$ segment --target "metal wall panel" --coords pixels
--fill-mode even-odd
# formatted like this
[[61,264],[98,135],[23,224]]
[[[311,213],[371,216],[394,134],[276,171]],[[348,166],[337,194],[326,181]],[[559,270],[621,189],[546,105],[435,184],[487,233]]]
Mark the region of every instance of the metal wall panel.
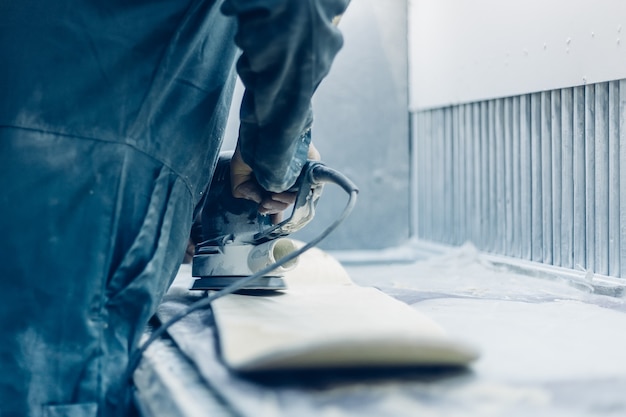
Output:
[[412,114],[414,162],[414,234],[421,239],[458,246],[468,240],[484,251],[570,268],[582,269],[605,275],[626,277],[626,80],[621,80],[421,111]]
[[[561,103],[561,107],[567,110],[561,112],[561,146],[560,150],[561,160],[561,180],[560,197],[561,207],[560,216],[561,238],[560,242],[561,258],[561,265],[568,268],[574,268],[574,177],[572,174],[574,170],[574,98],[573,89],[569,88],[560,91]],[[567,111],[568,108],[573,111]]]
[[626,277],[626,144],[626,116],[626,80],[621,80],[619,83],[619,98],[618,108],[615,109],[619,119],[619,185],[619,231],[619,255],[619,276]]

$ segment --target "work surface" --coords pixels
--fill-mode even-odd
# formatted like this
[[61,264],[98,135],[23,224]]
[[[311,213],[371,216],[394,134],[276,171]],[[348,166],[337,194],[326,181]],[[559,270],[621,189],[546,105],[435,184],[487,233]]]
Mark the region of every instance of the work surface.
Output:
[[[462,247],[414,263],[392,264],[354,264],[346,268],[352,279],[361,285],[378,287],[436,321],[452,335],[475,345],[482,353],[482,357],[467,369],[427,370],[412,369],[401,372],[288,373],[250,378],[230,373],[221,363],[215,351],[215,336],[208,312],[193,313],[170,330],[171,340],[163,340],[151,347],[135,376],[139,400],[146,416],[315,416],[550,416],[625,416],[626,411],[626,304],[623,298],[595,294],[584,283],[532,277],[489,262],[471,247]],[[165,317],[191,302],[185,291],[190,282],[189,268],[183,267],[160,311]]]

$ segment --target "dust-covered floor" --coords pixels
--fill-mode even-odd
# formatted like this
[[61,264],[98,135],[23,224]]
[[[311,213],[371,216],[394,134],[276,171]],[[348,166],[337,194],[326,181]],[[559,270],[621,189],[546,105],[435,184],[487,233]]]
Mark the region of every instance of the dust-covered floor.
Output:
[[[173,345],[150,348],[136,378],[139,400],[151,406],[154,415],[169,407],[169,415],[192,416],[206,414],[210,395],[218,399],[213,406],[222,409],[224,416],[357,417],[417,416],[421,417],[550,416],[626,416],[626,304],[623,297],[597,294],[621,295],[620,281],[607,283],[584,274],[582,279],[546,274],[539,277],[495,261],[470,246],[444,249],[413,262],[372,262],[372,253],[335,254],[340,259],[350,259],[345,266],[352,279],[361,285],[378,287],[433,319],[453,336],[477,346],[482,356],[467,369],[455,370],[330,374],[289,374],[256,380],[232,374],[221,363],[215,349],[215,335],[206,314],[199,312],[181,321],[180,326],[172,328]],[[174,294],[165,300],[162,311],[184,308],[185,299]],[[189,269],[182,268],[176,283],[188,289]],[[398,248],[395,258],[406,258],[406,248]]]
[[478,416],[544,415],[549,416],[626,416],[626,334],[626,305],[624,298],[595,294],[593,283],[545,274],[540,278],[508,266],[494,263],[470,245],[458,247],[413,263],[350,265],[346,269],[358,284],[377,286],[435,320],[454,336],[474,344],[483,354],[471,368],[471,374],[437,382],[421,388],[429,393],[428,400],[409,405],[405,400],[406,410],[416,406],[428,409],[397,415]]

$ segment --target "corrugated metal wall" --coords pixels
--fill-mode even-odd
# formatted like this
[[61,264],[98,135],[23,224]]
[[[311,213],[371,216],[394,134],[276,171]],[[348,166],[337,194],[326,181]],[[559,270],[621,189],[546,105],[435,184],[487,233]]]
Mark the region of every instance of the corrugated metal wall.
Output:
[[416,112],[412,114],[412,149],[414,168],[414,202],[413,233],[420,239],[454,245],[469,241],[484,251],[563,267],[590,270],[599,274],[626,277],[626,80],[621,80]]

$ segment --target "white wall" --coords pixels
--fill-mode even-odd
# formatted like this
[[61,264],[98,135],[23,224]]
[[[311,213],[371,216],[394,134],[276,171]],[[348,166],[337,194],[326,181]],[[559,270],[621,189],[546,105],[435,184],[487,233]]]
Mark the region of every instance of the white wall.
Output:
[[409,0],[409,51],[410,104],[411,110],[416,110],[487,99],[626,78],[626,0],[615,0]]

